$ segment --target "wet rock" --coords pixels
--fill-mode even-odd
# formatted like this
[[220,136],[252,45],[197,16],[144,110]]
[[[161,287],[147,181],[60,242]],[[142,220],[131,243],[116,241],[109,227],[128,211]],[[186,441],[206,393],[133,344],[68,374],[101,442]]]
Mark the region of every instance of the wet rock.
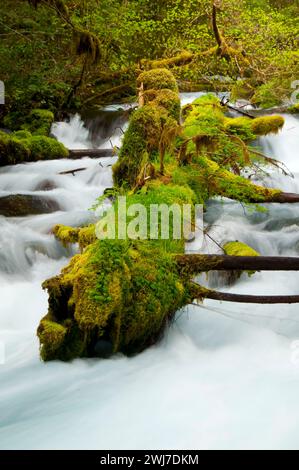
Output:
[[106,358],[110,357],[113,353],[113,345],[110,341],[102,339],[97,341],[94,347],[94,352],[97,357]]
[[292,218],[276,219],[270,220],[265,226],[265,230],[272,231],[277,231],[290,226],[298,225],[299,227],[299,219],[298,217],[296,218]]
[[43,180],[36,186],[35,191],[50,191],[57,188],[56,184],[53,181],[49,180]]
[[0,197],[0,215],[7,217],[13,217],[43,214],[55,212],[60,210],[58,203],[50,198],[38,196],[17,194],[18,195],[11,195],[3,197]]

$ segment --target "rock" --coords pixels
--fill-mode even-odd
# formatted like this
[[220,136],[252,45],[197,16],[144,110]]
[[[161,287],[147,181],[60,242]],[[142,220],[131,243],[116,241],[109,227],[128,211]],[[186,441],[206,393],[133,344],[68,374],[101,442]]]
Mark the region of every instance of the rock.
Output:
[[109,358],[113,353],[113,345],[110,341],[102,339],[97,341],[94,347],[94,352],[97,357],[105,358]]
[[50,191],[57,188],[56,184],[52,181],[47,179],[42,181],[36,186],[35,191]]
[[278,231],[282,229],[290,226],[297,225],[299,226],[299,218],[287,218],[283,219],[274,219],[269,221],[265,226],[265,230],[270,231]]
[[29,195],[16,194],[3,197],[0,197],[0,215],[7,217],[19,217],[31,215],[35,215],[55,212],[61,209],[56,201],[49,198],[39,196]]

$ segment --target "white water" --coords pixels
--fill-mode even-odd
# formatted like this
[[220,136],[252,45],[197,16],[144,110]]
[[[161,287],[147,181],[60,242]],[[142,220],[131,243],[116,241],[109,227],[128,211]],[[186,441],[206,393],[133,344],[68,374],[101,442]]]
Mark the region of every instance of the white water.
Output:
[[[67,254],[48,232],[55,223],[78,225],[91,220],[92,215],[88,209],[106,186],[111,186],[111,168],[101,168],[98,161],[86,159],[80,161],[43,162],[2,169],[0,173],[0,191],[5,194],[21,192],[31,194],[44,179],[52,181],[56,188],[46,193],[61,204],[62,211],[54,214],[17,219],[0,219],[0,339],[5,345],[5,363],[0,366],[0,449],[115,449],[140,448],[144,449],[299,448],[299,368],[296,351],[291,349],[293,339],[299,338],[299,306],[254,306],[206,302],[204,307],[190,307],[177,315],[176,321],[166,334],[163,341],[137,357],[129,359],[121,356],[108,360],[77,360],[70,364],[56,362],[44,364],[40,362],[35,331],[41,317],[47,310],[47,297],[39,285],[43,280],[57,273],[66,263]],[[288,226],[278,231],[266,231],[268,221],[299,218],[299,205],[271,205],[269,214],[246,214],[238,204],[213,202],[208,209],[207,221],[215,225],[210,234],[220,242],[237,239],[249,243],[263,254],[299,255],[299,227],[289,221]],[[249,280],[245,275],[231,290],[238,293],[259,294],[299,294],[299,273],[259,273]],[[299,122],[289,117],[284,131],[278,136],[265,139],[264,144],[269,154],[276,154],[295,172],[299,171],[297,157]],[[65,133],[65,126],[59,126],[55,135],[67,135],[65,142],[88,145],[88,136],[77,120]],[[299,190],[299,172],[293,180],[275,173],[268,179],[290,191]],[[72,175],[57,175],[59,171],[88,166],[88,170]],[[203,251],[215,252],[215,246],[209,241]]]

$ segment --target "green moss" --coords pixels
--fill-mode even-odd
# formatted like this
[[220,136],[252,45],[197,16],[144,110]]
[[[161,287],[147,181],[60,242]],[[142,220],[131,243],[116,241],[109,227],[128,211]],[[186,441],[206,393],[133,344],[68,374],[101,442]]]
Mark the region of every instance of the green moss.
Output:
[[231,90],[231,93],[230,98],[232,102],[239,100],[237,99],[241,99],[250,100],[254,94],[254,90],[252,86],[245,80],[238,80],[234,85]]
[[299,112],[299,103],[297,104],[296,104],[288,108],[288,112],[292,114],[298,114]]
[[278,90],[277,83],[271,81],[267,82],[267,83],[260,86],[256,89],[252,98],[252,103],[265,109],[271,108],[280,105],[282,100],[282,96]]
[[258,252],[249,246],[244,243],[237,241],[233,242],[230,242],[225,244],[223,247],[224,250],[226,255],[233,256],[260,256]]
[[146,105],[133,113],[130,120],[129,127],[124,137],[123,143],[117,163],[114,165],[113,170],[114,181],[116,185],[120,186],[125,182],[133,187],[141,170],[147,162],[153,159],[152,156],[155,151],[158,152],[159,140],[161,133],[161,113],[158,108]]
[[58,224],[53,229],[53,233],[57,239],[61,241],[64,246],[71,244],[79,243],[79,246],[82,251],[89,245],[96,241],[95,229],[95,225],[90,225],[86,227],[78,228],[70,227]]
[[247,141],[251,141],[255,139],[255,136],[252,129],[252,120],[249,118],[243,117],[239,117],[241,118],[226,118],[225,121],[225,127],[227,131],[231,134],[236,135],[239,137],[243,140]]
[[[255,250],[246,244],[238,241],[234,241],[236,242],[230,242],[225,244],[223,247],[225,254],[231,256],[254,256],[252,257],[260,256],[260,254]],[[243,271],[237,272],[235,272],[235,278],[237,279],[241,276],[242,272]],[[254,272],[256,271],[247,271],[247,275],[251,276],[256,273]],[[232,278],[233,277],[233,273],[231,273]]]
[[41,347],[41,356],[44,361],[48,360],[55,356],[57,352],[61,347],[65,339],[67,333],[67,329],[62,325],[56,322],[54,322],[45,317],[40,323],[38,330],[38,336],[40,341]]
[[178,86],[173,74],[169,70],[161,68],[157,68],[152,70],[143,72],[139,76],[137,80],[137,84],[139,87],[142,83],[144,91],[155,89],[156,90],[162,89],[166,89],[171,90],[178,93]]
[[24,130],[28,130],[34,135],[41,135],[48,136],[50,132],[51,127],[54,121],[54,115],[51,111],[43,109],[33,109],[25,120],[25,122],[22,127]]
[[54,121],[54,115],[51,111],[44,109],[32,109],[28,115],[20,115],[19,113],[13,112],[6,115],[3,120],[5,126],[12,130],[18,130],[21,126],[21,129],[29,132],[34,135],[49,135],[51,127]]
[[56,225],[53,229],[53,233],[63,244],[65,246],[69,244],[73,244],[78,243],[80,229],[79,228],[75,228],[62,225],[58,224],[60,225]]
[[[48,289],[50,298],[57,300],[50,302],[49,316],[53,318],[64,310],[63,305],[68,305],[69,321],[78,328],[81,337],[86,339],[81,351],[81,357],[97,355],[96,346],[98,341],[104,340],[110,343],[114,352],[120,351],[129,354],[138,352],[156,341],[162,331],[165,324],[187,300],[188,293],[179,276],[173,257],[158,246],[154,251],[141,242],[118,241],[107,240],[97,242],[88,248],[83,255],[77,255],[59,277],[46,282],[44,287]],[[70,340],[64,328],[59,325],[54,332],[51,325],[49,334],[45,329],[45,320],[42,320],[38,333],[42,345],[41,352],[43,360],[59,359],[62,351]],[[68,292],[65,286],[70,286]]]
[[26,131],[18,131],[12,134],[0,133],[0,166],[15,164],[31,161],[56,159],[68,157],[68,151],[63,144],[52,138],[44,136],[31,136],[31,134]]
[[31,161],[46,160],[58,159],[63,158],[67,158],[69,154],[68,150],[64,146],[63,144],[52,138],[44,136],[33,136],[32,138],[24,141],[27,142],[31,152]]
[[278,115],[274,115],[272,116],[265,116],[257,118],[253,120],[252,121],[252,131],[255,135],[260,136],[268,135],[268,134],[272,133],[276,134],[281,130],[284,125],[285,121],[283,117]]
[[20,140],[14,136],[10,134],[6,134],[1,132],[0,135],[0,166],[11,165],[18,163],[21,163],[30,159],[31,152],[30,147],[26,140],[24,141]]
[[151,90],[144,92],[144,96],[145,104],[149,104],[153,106],[159,106],[164,108],[169,114],[172,117],[177,121],[179,121],[180,117],[181,108],[180,99],[177,93],[171,90],[165,89],[159,90]]
[[12,135],[16,138],[20,140],[29,139],[33,136],[32,135],[29,131],[23,130],[19,130],[12,133]]

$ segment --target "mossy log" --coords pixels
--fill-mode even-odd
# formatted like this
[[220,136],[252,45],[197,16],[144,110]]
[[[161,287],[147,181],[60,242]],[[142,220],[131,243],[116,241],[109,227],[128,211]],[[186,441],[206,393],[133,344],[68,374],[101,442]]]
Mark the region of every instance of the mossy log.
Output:
[[[196,274],[214,269],[258,271],[262,269],[299,269],[299,258],[262,258],[245,245],[247,256],[185,255],[185,238],[176,236],[172,227],[165,238],[161,216],[153,225],[148,218],[145,233],[141,233],[134,239],[126,234],[134,216],[129,211],[135,204],[149,212],[151,206],[164,204],[181,208],[187,204],[194,210],[196,202],[204,204],[212,196],[224,196],[243,202],[266,202],[286,198],[282,191],[255,185],[232,171],[237,166],[251,166],[250,154],[247,144],[261,132],[278,132],[284,121],[279,117],[260,120],[241,118],[235,122],[225,116],[223,106],[214,95],[205,96],[183,110],[184,123],[182,123],[177,85],[169,70],[144,71],[136,83],[144,95],[144,105],[132,113],[117,163],[113,166],[114,192],[126,197],[125,231],[116,223],[114,235],[103,240],[97,238],[99,226],[103,227],[109,214],[120,211],[121,204],[117,198],[106,216],[95,226],[79,228],[56,226],[53,233],[63,244],[79,243],[81,251],[59,275],[42,284],[49,294],[49,308],[38,329],[42,359],[47,360],[68,360],[78,357],[107,357],[114,353],[136,354],[156,342],[178,309],[198,299],[202,300],[216,294],[198,285],[195,290],[193,279]],[[185,226],[184,215],[180,212],[179,225]]]

